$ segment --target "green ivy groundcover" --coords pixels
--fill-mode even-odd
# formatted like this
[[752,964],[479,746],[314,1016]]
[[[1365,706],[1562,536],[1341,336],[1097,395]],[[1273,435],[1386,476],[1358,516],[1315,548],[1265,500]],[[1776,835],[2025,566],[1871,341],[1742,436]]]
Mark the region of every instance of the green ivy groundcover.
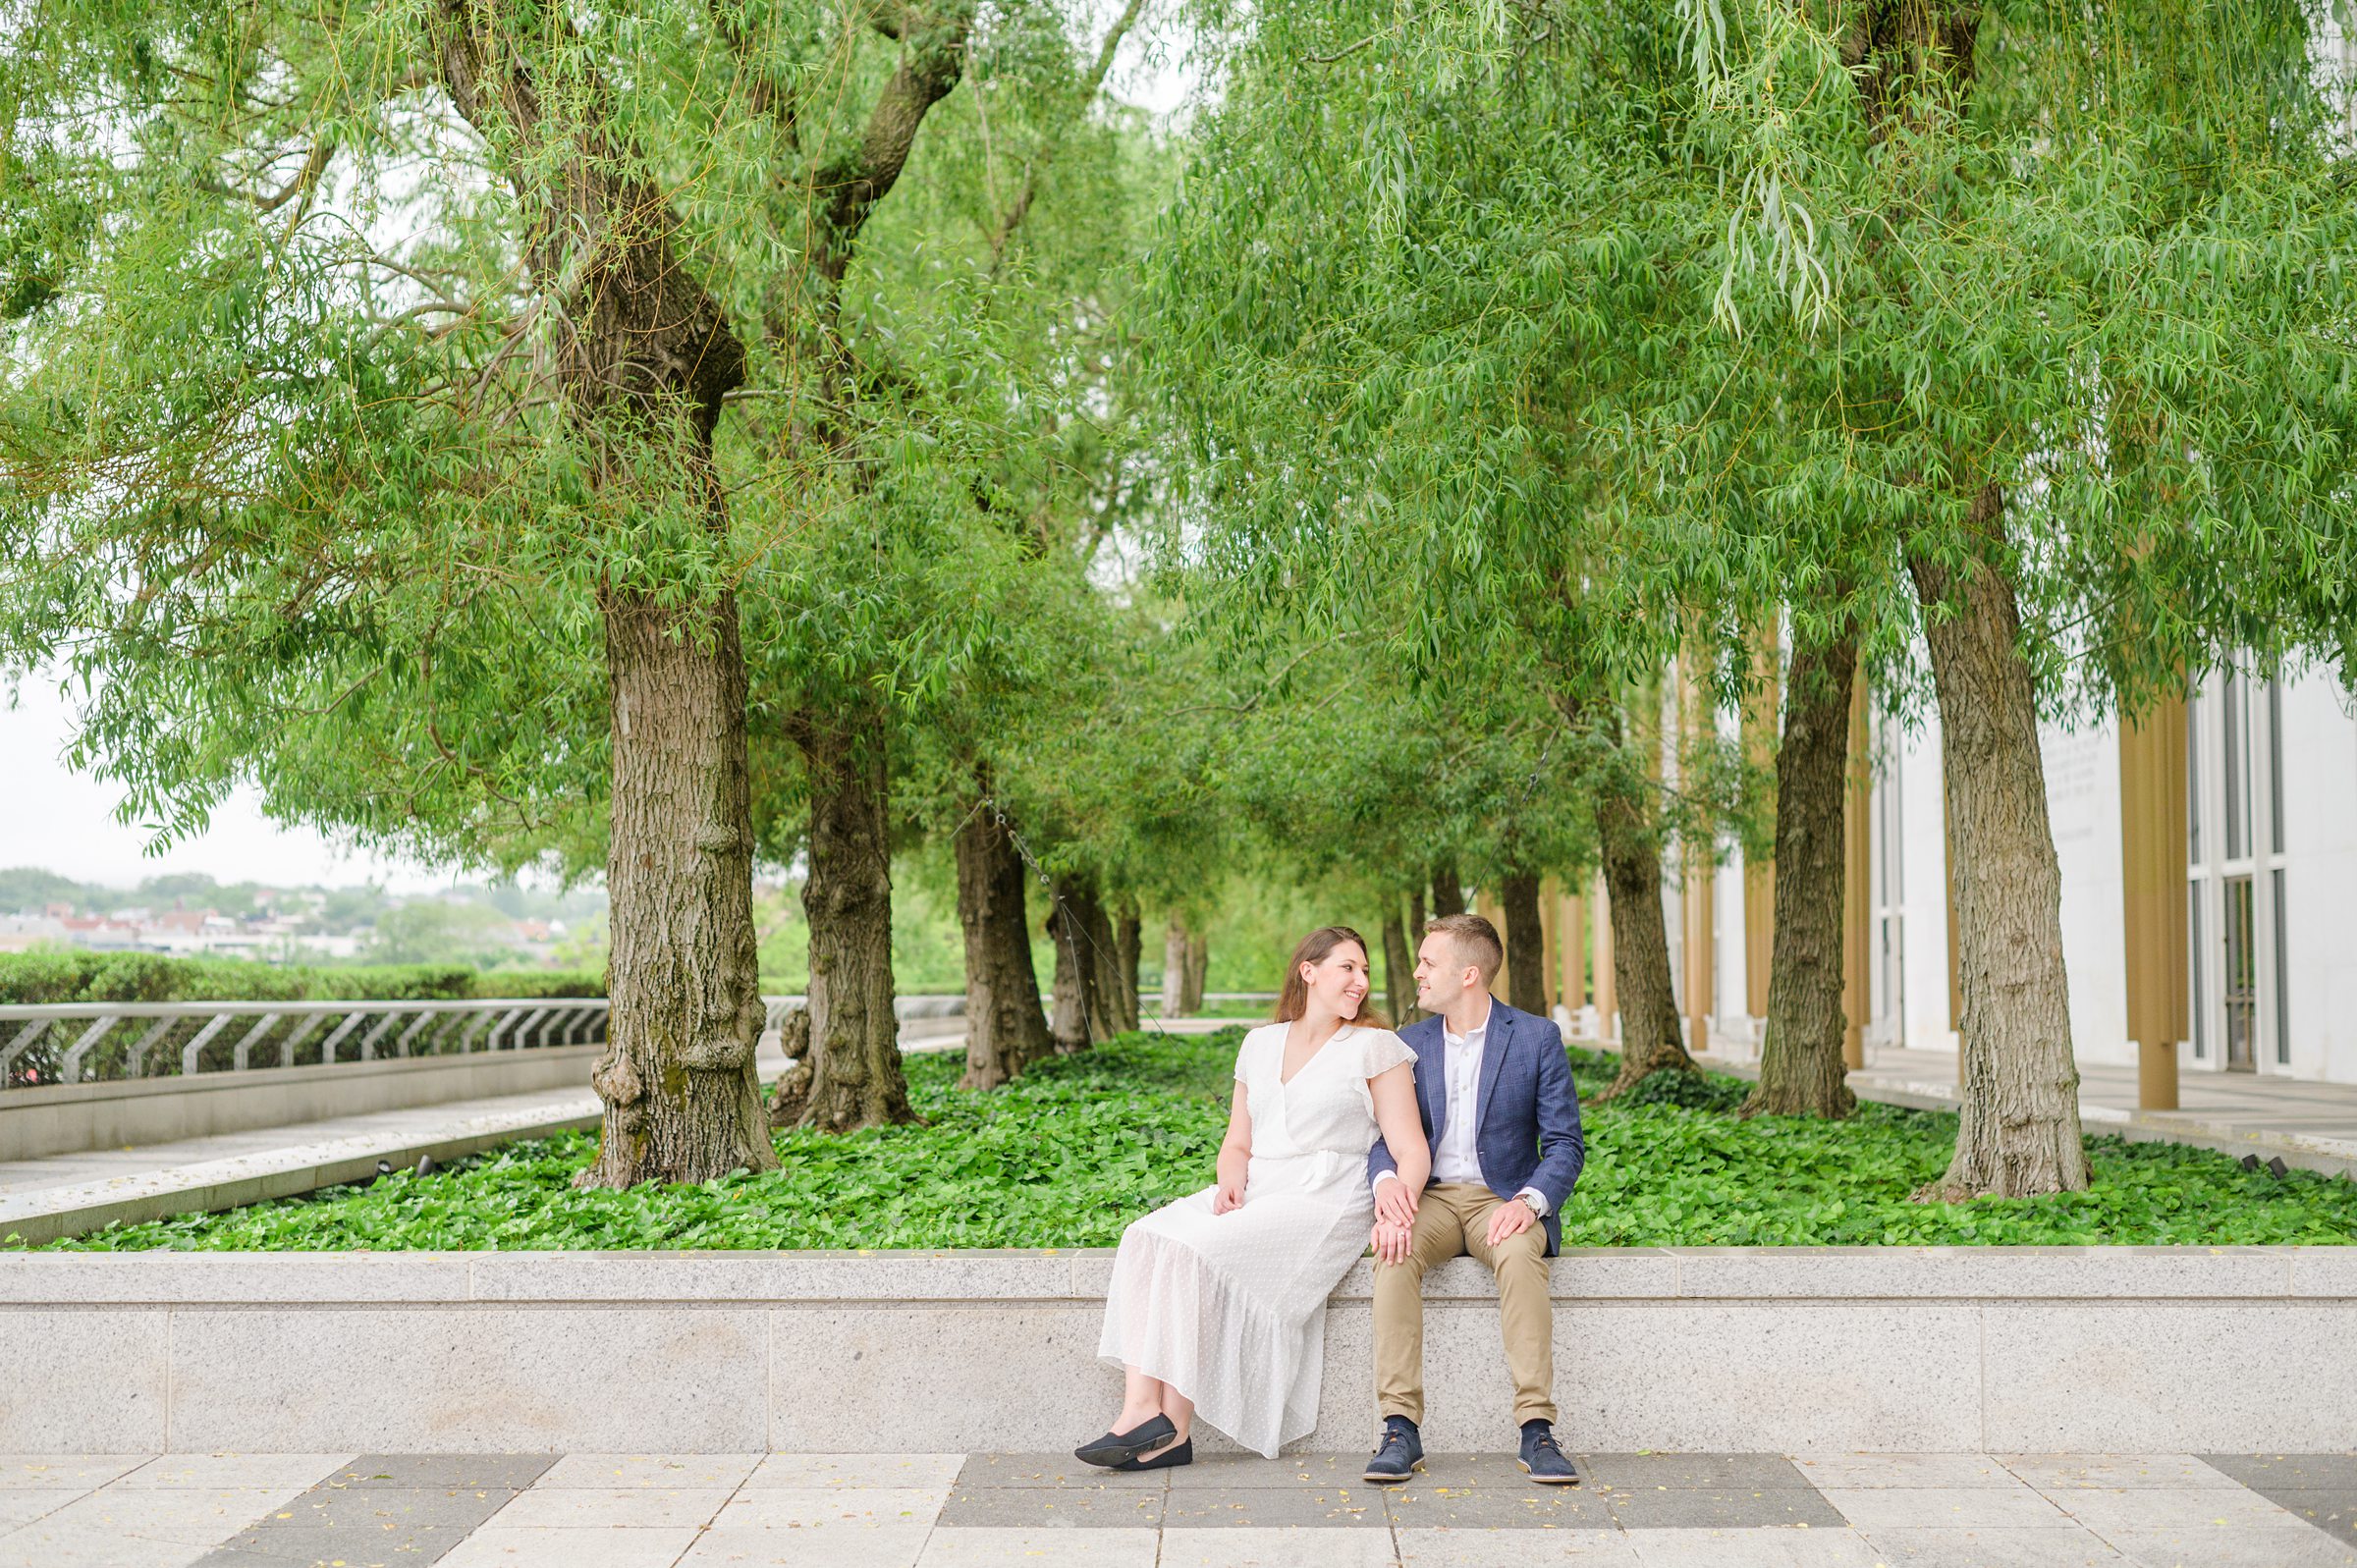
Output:
[[[291,1250],[1052,1248],[1112,1247],[1131,1217],[1210,1182],[1239,1029],[1205,1036],[1126,1035],[1085,1054],[1045,1061],[997,1091],[959,1091],[956,1055],[906,1058],[917,1124],[844,1135],[780,1134],[780,1170],[684,1186],[576,1191],[569,1182],[594,1152],[592,1133],[510,1145],[420,1178],[408,1173],[231,1212],[121,1226],[52,1244],[58,1250]],[[2038,1199],[1918,1204],[1910,1194],[1946,1169],[1955,1132],[1954,1114],[1863,1103],[1848,1121],[1734,1115],[1748,1085],[1730,1076],[1656,1077],[1632,1097],[1586,1110],[1587,1165],[1564,1220],[1565,1246],[2083,1244],[2348,1244],[2357,1239],[2357,1181],[2296,1169],[2281,1177],[2206,1150],[2091,1136],[2092,1187],[2084,1193]],[[1585,1102],[1610,1080],[1613,1058],[1574,1049],[1571,1063]]]

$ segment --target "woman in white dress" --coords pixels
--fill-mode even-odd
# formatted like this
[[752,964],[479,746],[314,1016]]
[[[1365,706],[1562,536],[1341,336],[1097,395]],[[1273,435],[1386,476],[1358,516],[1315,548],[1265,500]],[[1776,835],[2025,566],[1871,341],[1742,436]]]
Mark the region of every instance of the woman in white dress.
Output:
[[1366,1248],[1374,1211],[1364,1163],[1379,1127],[1412,1191],[1421,1189],[1430,1164],[1409,1068],[1414,1054],[1366,1005],[1371,981],[1366,943],[1345,927],[1311,932],[1296,949],[1273,1022],[1248,1034],[1237,1056],[1231,1121],[1217,1161],[1217,1183],[1135,1220],[1125,1229],[1116,1261],[1098,1354],[1125,1370],[1124,1406],[1109,1433],[1074,1451],[1085,1462],[1127,1471],[1191,1463],[1191,1423],[1196,1414],[1264,1456],[1313,1430],[1319,1401],[1327,1296]]

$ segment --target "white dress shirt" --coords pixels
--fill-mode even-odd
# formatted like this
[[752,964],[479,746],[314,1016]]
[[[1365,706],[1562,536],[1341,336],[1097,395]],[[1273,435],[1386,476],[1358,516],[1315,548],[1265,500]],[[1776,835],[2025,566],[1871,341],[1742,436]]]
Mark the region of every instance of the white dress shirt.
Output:
[[[1483,1055],[1490,1013],[1486,1010],[1481,1022],[1462,1035],[1453,1032],[1443,1019],[1445,1054],[1442,1066],[1447,1108],[1440,1137],[1431,1150],[1433,1181],[1483,1184],[1476,1142],[1480,1119],[1479,1093]],[[1539,1217],[1547,1214],[1547,1197],[1534,1187],[1524,1187],[1514,1196],[1527,1200]],[[1396,1171],[1379,1172],[1373,1184],[1378,1190],[1383,1179],[1396,1179]]]

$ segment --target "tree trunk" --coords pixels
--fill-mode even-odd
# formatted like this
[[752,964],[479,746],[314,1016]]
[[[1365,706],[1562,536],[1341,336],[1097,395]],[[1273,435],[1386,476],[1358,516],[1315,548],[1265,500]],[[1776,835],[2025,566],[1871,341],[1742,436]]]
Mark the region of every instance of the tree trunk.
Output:
[[1541,878],[1534,874],[1513,872],[1501,879],[1500,897],[1507,929],[1504,935],[1507,956],[1509,1006],[1540,1017],[1549,1016],[1546,1000],[1545,941],[1541,903]]
[[1394,899],[1393,911],[1384,918],[1382,940],[1384,948],[1387,995],[1395,1027],[1404,1026],[1416,1001],[1413,975],[1414,959],[1409,946],[1405,927],[1398,911],[1399,900]]
[[1759,1082],[1743,1106],[1742,1114],[1805,1114],[1838,1118],[1853,1111],[1856,1099],[1847,1086],[1843,1047],[1843,859],[1849,710],[1859,649],[1853,635],[1794,648],[1782,739],[1775,760],[1777,782],[1773,943],[1767,1014]]
[[1050,1033],[1057,1053],[1069,1054],[1087,1049],[1091,1042],[1088,997],[1092,967],[1085,960],[1084,939],[1080,936],[1077,919],[1063,896],[1064,883],[1058,882],[1046,926],[1055,955],[1051,989]]
[[605,1106],[599,1154],[575,1184],[622,1188],[641,1181],[699,1182],[741,1168],[766,1171],[777,1164],[752,1058],[763,1023],[750,892],[751,830],[744,724],[745,679],[734,598],[727,596],[701,613],[658,606],[647,596],[611,589],[605,596],[609,686],[614,716],[609,888],[611,922],[609,1040],[590,1079]]
[[[1616,1097],[1653,1073],[1663,1069],[1699,1071],[1682,1044],[1680,1019],[1672,979],[1662,890],[1661,845],[1657,820],[1642,792],[1648,785],[1613,775],[1599,782],[1594,808],[1608,894],[1620,1029],[1621,1066],[1614,1082],[1598,1098],[1598,1104]],[[1621,742],[1617,711],[1606,720],[1609,737],[1616,746]]]
[[1186,986],[1190,942],[1186,925],[1180,914],[1174,910],[1169,917],[1166,933],[1162,1002],[1162,1013],[1167,1018],[1190,1017],[1191,1011],[1186,1004]]
[[964,941],[966,1065],[959,1087],[973,1089],[996,1088],[1053,1048],[1032,962],[1026,907],[1026,872],[1009,830],[987,804],[971,812],[955,838],[959,913]]
[[811,1047],[807,1063],[782,1083],[772,1112],[793,1114],[796,1125],[836,1131],[913,1120],[899,1050],[892,965],[887,763],[884,722],[871,707],[856,704],[847,716],[804,713],[796,734],[811,791],[808,868],[802,898],[809,925]]
[[1948,1200],[1982,1195],[2020,1196],[2085,1189],[2089,1179],[2079,1115],[2059,912],[2059,876],[2049,817],[2032,677],[2018,645],[2018,612],[2012,586],[1994,564],[2002,553],[2003,493],[1990,484],[1975,499],[1972,517],[1988,556],[1955,569],[1911,547],[1907,559],[1921,604],[1939,699],[1960,947],[1962,1096],[1956,1152],[1946,1175],[1921,1195]]
[[1457,865],[1453,856],[1435,862],[1431,875],[1433,918],[1464,913],[1466,908]]
[[1134,1031],[1140,1028],[1142,1020],[1140,986],[1140,969],[1142,958],[1142,917],[1134,897],[1124,895],[1120,904],[1121,911],[1114,923],[1114,948],[1117,971],[1118,990],[1116,998],[1119,1025],[1122,1030]]
[[1196,933],[1189,937],[1186,953],[1185,988],[1182,994],[1182,1004],[1188,1017],[1204,1012],[1208,958],[1208,937],[1206,933]]
[[[599,560],[611,722],[609,1042],[590,1077],[604,1105],[599,1156],[575,1178],[584,1187],[707,1180],[735,1169],[775,1167],[752,1058],[762,1022],[750,892],[752,838],[745,737],[746,678],[734,595],[665,601],[655,582],[618,580]],[[453,104],[491,148],[525,225],[521,257],[550,329],[546,337],[574,459],[610,509],[659,515],[689,502],[715,537],[728,533],[727,497],[713,470],[714,432],[727,396],[744,380],[745,353],[719,305],[680,253],[678,213],[629,157],[604,81],[585,71],[565,83],[566,115],[550,117],[535,64],[549,57],[550,39],[516,37],[510,14],[475,0],[442,0],[424,17],[434,66]]]
[[1118,968],[1114,955],[1114,931],[1097,892],[1093,879],[1069,876],[1056,880],[1048,930],[1056,951],[1051,1031],[1059,1051],[1069,1053],[1106,1041],[1118,1032]]

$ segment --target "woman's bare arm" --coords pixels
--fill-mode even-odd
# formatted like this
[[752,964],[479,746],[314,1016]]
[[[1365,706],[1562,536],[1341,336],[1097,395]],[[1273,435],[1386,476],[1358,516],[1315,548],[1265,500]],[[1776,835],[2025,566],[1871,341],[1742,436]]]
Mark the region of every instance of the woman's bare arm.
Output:
[[1242,1206],[1252,1143],[1252,1134],[1246,1086],[1236,1079],[1230,1121],[1216,1162],[1217,1181],[1213,1209],[1214,1214],[1224,1214]]
[[1431,1173],[1431,1157],[1417,1105],[1411,1065],[1402,1063],[1383,1071],[1369,1080],[1378,1127],[1397,1165],[1398,1177],[1409,1194],[1421,1194]]

